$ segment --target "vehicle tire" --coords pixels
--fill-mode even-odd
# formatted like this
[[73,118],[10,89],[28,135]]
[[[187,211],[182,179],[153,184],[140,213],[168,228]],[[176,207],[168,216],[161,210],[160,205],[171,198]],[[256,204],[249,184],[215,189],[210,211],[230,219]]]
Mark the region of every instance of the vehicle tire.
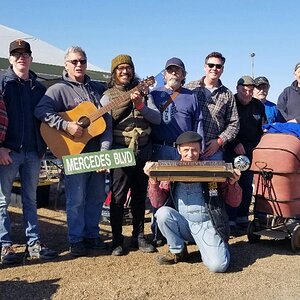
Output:
[[300,251],[300,224],[298,224],[293,230],[291,240],[291,246],[292,250],[296,253],[299,253]]

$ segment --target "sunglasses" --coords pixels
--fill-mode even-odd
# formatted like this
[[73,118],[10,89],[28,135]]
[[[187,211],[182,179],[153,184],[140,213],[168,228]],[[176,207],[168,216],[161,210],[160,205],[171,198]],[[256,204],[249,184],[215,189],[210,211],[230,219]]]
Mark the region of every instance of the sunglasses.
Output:
[[182,70],[182,68],[175,66],[170,66],[165,70],[170,74],[174,73],[173,72],[177,74],[181,72]]
[[218,68],[218,70],[222,68],[223,66],[224,65],[220,64],[207,63],[207,66],[212,69],[212,68],[216,67],[217,70]]
[[74,65],[76,66],[80,61],[81,66],[82,65],[84,65],[88,62],[87,61],[86,59],[79,60],[76,59],[72,60],[67,60],[67,62],[69,62]]

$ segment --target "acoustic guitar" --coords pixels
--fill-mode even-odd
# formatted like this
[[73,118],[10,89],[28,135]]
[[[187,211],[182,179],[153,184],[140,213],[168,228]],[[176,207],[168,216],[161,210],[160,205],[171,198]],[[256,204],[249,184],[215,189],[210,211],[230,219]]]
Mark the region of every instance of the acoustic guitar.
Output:
[[103,115],[130,98],[130,94],[138,91],[144,95],[148,93],[148,87],[154,84],[155,80],[153,76],[152,76],[140,82],[136,87],[109,102],[108,104],[98,109],[91,101],[85,101],[81,103],[73,109],[65,112],[58,113],[58,115],[68,122],[75,122],[79,125],[84,128],[82,136],[76,138],[63,131],[58,130],[54,127],[50,127],[47,123],[42,122],[40,129],[41,135],[52,153],[60,160],[64,155],[71,155],[80,154],[83,149],[90,139],[103,133],[106,128],[105,119],[104,121]]

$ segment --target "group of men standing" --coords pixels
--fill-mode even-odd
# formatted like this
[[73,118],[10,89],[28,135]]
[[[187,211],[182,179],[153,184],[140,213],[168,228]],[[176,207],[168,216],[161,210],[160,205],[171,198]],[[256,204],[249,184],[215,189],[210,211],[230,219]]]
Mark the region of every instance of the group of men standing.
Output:
[[[36,74],[30,70],[32,59],[31,45],[22,39],[10,43],[9,54],[10,67],[1,78],[0,128],[0,229],[1,263],[14,264],[20,261],[13,247],[8,209],[12,185],[18,172],[20,177],[26,240],[26,255],[46,259],[54,259],[58,254],[44,245],[39,234],[36,201],[36,191],[39,179],[40,163],[47,147],[38,131],[41,121],[73,138],[80,139],[85,129],[76,122],[63,119],[59,113],[71,110],[84,101],[90,101],[97,109],[123,97],[124,101],[113,107],[109,113],[103,115],[106,125],[104,133],[88,140],[82,153],[131,147],[136,157],[136,165],[110,170],[111,188],[110,219],[112,230],[112,255],[118,256],[126,254],[122,225],[125,201],[130,190],[133,227],[130,246],[147,253],[156,251],[153,243],[145,238],[144,231],[145,202],[147,194],[149,170],[144,168],[148,161],[175,159],[195,161],[199,159],[232,161],[234,156],[242,154],[250,157],[262,134],[262,126],[266,121],[265,109],[263,103],[252,97],[254,88],[258,89],[258,96],[262,93],[259,87],[263,84],[270,86],[265,77],[258,78],[256,83],[249,75],[238,79],[236,96],[223,85],[220,78],[224,70],[225,59],[220,52],[212,52],[205,58],[204,65],[205,77],[185,85],[186,70],[183,61],[175,57],[166,62],[164,74],[165,86],[154,88],[147,96],[134,89],[139,83],[132,58],[125,54],[117,55],[111,62],[111,78],[106,86],[90,79],[86,73],[87,65],[87,55],[81,47],[70,47],[65,54],[65,68],[61,81],[46,89],[37,79]],[[107,245],[99,236],[99,224],[102,206],[105,198],[105,169],[100,171],[65,176],[66,208],[70,252],[74,257],[87,255],[89,249],[106,249]],[[222,255],[216,260],[205,264],[214,272],[224,272],[229,265],[227,218],[224,201],[217,201],[214,208],[207,208],[205,204],[209,197],[219,196],[209,192],[203,197],[193,199],[192,204],[187,204],[183,191],[186,186],[175,191],[175,209],[180,201],[181,207],[192,206],[201,207],[200,218],[196,222],[201,223],[208,220],[209,234],[216,248],[215,255]],[[238,207],[227,207],[231,229],[238,225],[247,223],[252,192],[252,179],[250,171],[245,171],[239,181],[243,191],[242,204]],[[162,263],[175,262],[186,249],[180,241],[180,248],[173,244],[179,241],[166,233],[166,223],[160,219],[157,224],[169,246],[174,245],[174,260],[162,259]],[[192,187],[197,195],[208,187],[196,185]],[[203,257],[210,259],[204,252],[203,243],[199,243],[199,249]],[[219,218],[218,208],[223,216],[217,223],[211,219],[215,216]],[[159,216],[161,207],[156,207],[155,216]],[[239,176],[230,184],[238,188],[235,183]],[[192,231],[192,222],[186,226]],[[200,239],[196,233],[194,240]],[[191,216],[182,214],[184,218]]]

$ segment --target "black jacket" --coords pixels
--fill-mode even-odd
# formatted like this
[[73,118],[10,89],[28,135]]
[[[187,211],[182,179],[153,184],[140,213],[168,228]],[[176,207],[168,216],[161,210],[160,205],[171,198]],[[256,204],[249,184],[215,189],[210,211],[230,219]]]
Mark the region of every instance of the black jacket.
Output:
[[252,157],[252,152],[259,142],[263,133],[262,125],[265,124],[267,119],[264,106],[260,100],[253,98],[247,105],[243,105],[238,99],[237,94],[235,94],[235,98],[239,115],[240,127],[239,131],[235,139],[226,145],[225,149],[226,149],[224,156],[226,161],[233,162],[233,160],[237,155],[234,150],[236,146],[240,143],[243,145],[246,152],[245,156],[246,155],[251,161]]

